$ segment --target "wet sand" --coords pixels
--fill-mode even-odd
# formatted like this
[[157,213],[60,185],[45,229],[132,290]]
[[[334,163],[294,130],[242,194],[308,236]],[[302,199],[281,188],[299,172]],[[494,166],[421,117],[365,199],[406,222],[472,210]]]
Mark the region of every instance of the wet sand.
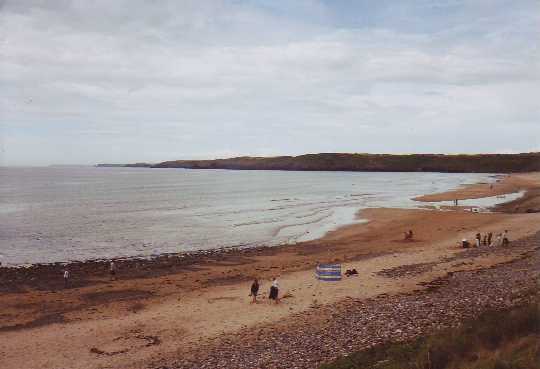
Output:
[[[0,353],[5,368],[144,368],[157,361],[173,360],[182,350],[182,355],[210,340],[217,340],[225,334],[276,323],[294,314],[302,314],[314,304],[332,305],[348,298],[362,299],[387,294],[412,293],[426,283],[456,270],[485,268],[520,257],[524,251],[468,257],[459,263],[447,261],[463,251],[457,247],[457,241],[464,237],[472,239],[476,232],[500,232],[509,228],[511,240],[529,236],[540,230],[540,214],[517,209],[520,201],[534,204],[539,199],[534,194],[540,186],[540,174],[535,173],[509,176],[494,186],[503,194],[526,188],[530,193],[506,210],[513,213],[474,213],[460,209],[449,211],[385,209],[367,209],[359,215],[371,221],[366,224],[351,225],[330,233],[321,239],[290,246],[179,256],[160,257],[156,260],[118,262],[118,280],[110,282],[105,262],[79,263],[69,267],[74,277],[71,288],[62,289],[61,265],[41,266],[26,270],[0,269],[1,284],[0,315]],[[318,284],[313,277],[313,268],[317,261],[342,261],[345,269],[355,267],[361,275],[358,279],[346,279],[338,284]],[[291,295],[278,306],[269,305],[264,298],[262,304],[250,305],[248,296],[251,277],[262,279],[262,291],[265,296],[272,276],[279,276],[282,295]],[[475,185],[473,190],[467,187],[447,195],[452,199],[458,196],[493,196],[494,187]],[[422,264],[415,273],[404,274],[396,279],[388,279],[384,271],[399,270],[400,266]],[[415,239],[412,243],[403,241],[403,232],[414,229]]]
[[497,176],[495,183],[482,183],[467,185],[452,191],[448,191],[443,193],[429,194],[417,197],[413,200],[430,202],[435,201],[446,201],[471,199],[478,198],[496,196],[517,192],[521,190],[525,190],[530,191],[538,188],[538,184],[540,180],[540,173],[517,174],[513,174],[502,176]]

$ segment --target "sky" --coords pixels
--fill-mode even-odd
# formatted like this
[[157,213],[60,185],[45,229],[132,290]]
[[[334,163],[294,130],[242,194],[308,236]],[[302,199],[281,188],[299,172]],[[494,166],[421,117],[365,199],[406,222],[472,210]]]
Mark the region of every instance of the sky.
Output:
[[323,152],[418,153],[508,153],[540,151],[540,1],[462,0],[417,1],[275,0],[243,1],[239,0],[151,1],[129,0],[0,0],[0,165],[31,165],[160,162],[166,160],[253,156],[294,155]]

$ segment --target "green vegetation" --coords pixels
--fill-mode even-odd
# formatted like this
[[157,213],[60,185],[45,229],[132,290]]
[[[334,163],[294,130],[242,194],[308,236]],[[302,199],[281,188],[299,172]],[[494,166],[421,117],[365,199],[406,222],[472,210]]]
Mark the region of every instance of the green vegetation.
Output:
[[540,369],[540,342],[539,338],[540,314],[537,302],[506,311],[490,312],[485,313],[476,320],[467,322],[459,328],[445,330],[431,336],[419,338],[413,342],[405,343],[396,343],[379,346],[341,358],[332,363],[322,365],[319,369],[536,369]]
[[508,154],[456,155],[422,154],[401,155],[320,153],[296,156],[264,157],[240,157],[227,159],[205,160],[181,160],[164,162],[153,166],[158,168],[167,167],[201,169],[269,170],[320,171],[374,171],[397,172],[472,172],[499,173],[540,171],[540,153]]

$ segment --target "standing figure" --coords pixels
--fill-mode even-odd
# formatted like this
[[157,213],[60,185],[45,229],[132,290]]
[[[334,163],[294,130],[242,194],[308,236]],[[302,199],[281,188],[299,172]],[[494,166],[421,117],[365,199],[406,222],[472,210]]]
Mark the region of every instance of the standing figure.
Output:
[[481,235],[482,234],[478,233],[476,235],[476,247],[480,247],[481,245]]
[[492,246],[492,236],[493,236],[492,232],[489,232],[488,235],[488,240],[487,244],[490,246]]
[[68,288],[69,287],[69,283],[70,273],[67,269],[64,272],[63,276],[64,282],[64,288]]
[[503,246],[507,246],[509,245],[508,230],[505,230],[503,235],[502,238],[502,244]]
[[252,302],[250,303],[257,303],[257,297],[259,289],[259,284],[257,279],[254,279],[253,283],[252,283],[250,292],[250,296],[252,296]]
[[109,271],[111,280],[116,280],[116,267],[114,261],[111,261]]
[[279,296],[278,298],[279,290],[279,285],[277,280],[278,279],[274,277],[270,288],[269,298],[270,300],[274,300],[277,305],[279,302]]
[[483,237],[483,239],[482,243],[485,247],[486,246],[488,245],[487,238],[488,237],[486,233]]

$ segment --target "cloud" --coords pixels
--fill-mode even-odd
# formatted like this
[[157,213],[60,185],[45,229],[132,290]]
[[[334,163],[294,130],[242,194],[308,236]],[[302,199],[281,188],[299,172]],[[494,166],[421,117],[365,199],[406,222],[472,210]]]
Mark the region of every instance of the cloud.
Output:
[[1,135],[4,148],[0,164],[17,165],[127,161],[157,161],[187,157],[212,157],[233,153],[249,155],[292,154],[323,151],[392,152],[495,152],[501,149],[519,151],[538,146],[540,109],[535,98],[540,92],[540,41],[536,35],[540,20],[537,2],[515,4],[453,1],[405,3],[351,3],[311,1],[291,2],[175,1],[154,2],[138,1],[6,1],[0,9],[0,82],[3,86],[0,98]]

